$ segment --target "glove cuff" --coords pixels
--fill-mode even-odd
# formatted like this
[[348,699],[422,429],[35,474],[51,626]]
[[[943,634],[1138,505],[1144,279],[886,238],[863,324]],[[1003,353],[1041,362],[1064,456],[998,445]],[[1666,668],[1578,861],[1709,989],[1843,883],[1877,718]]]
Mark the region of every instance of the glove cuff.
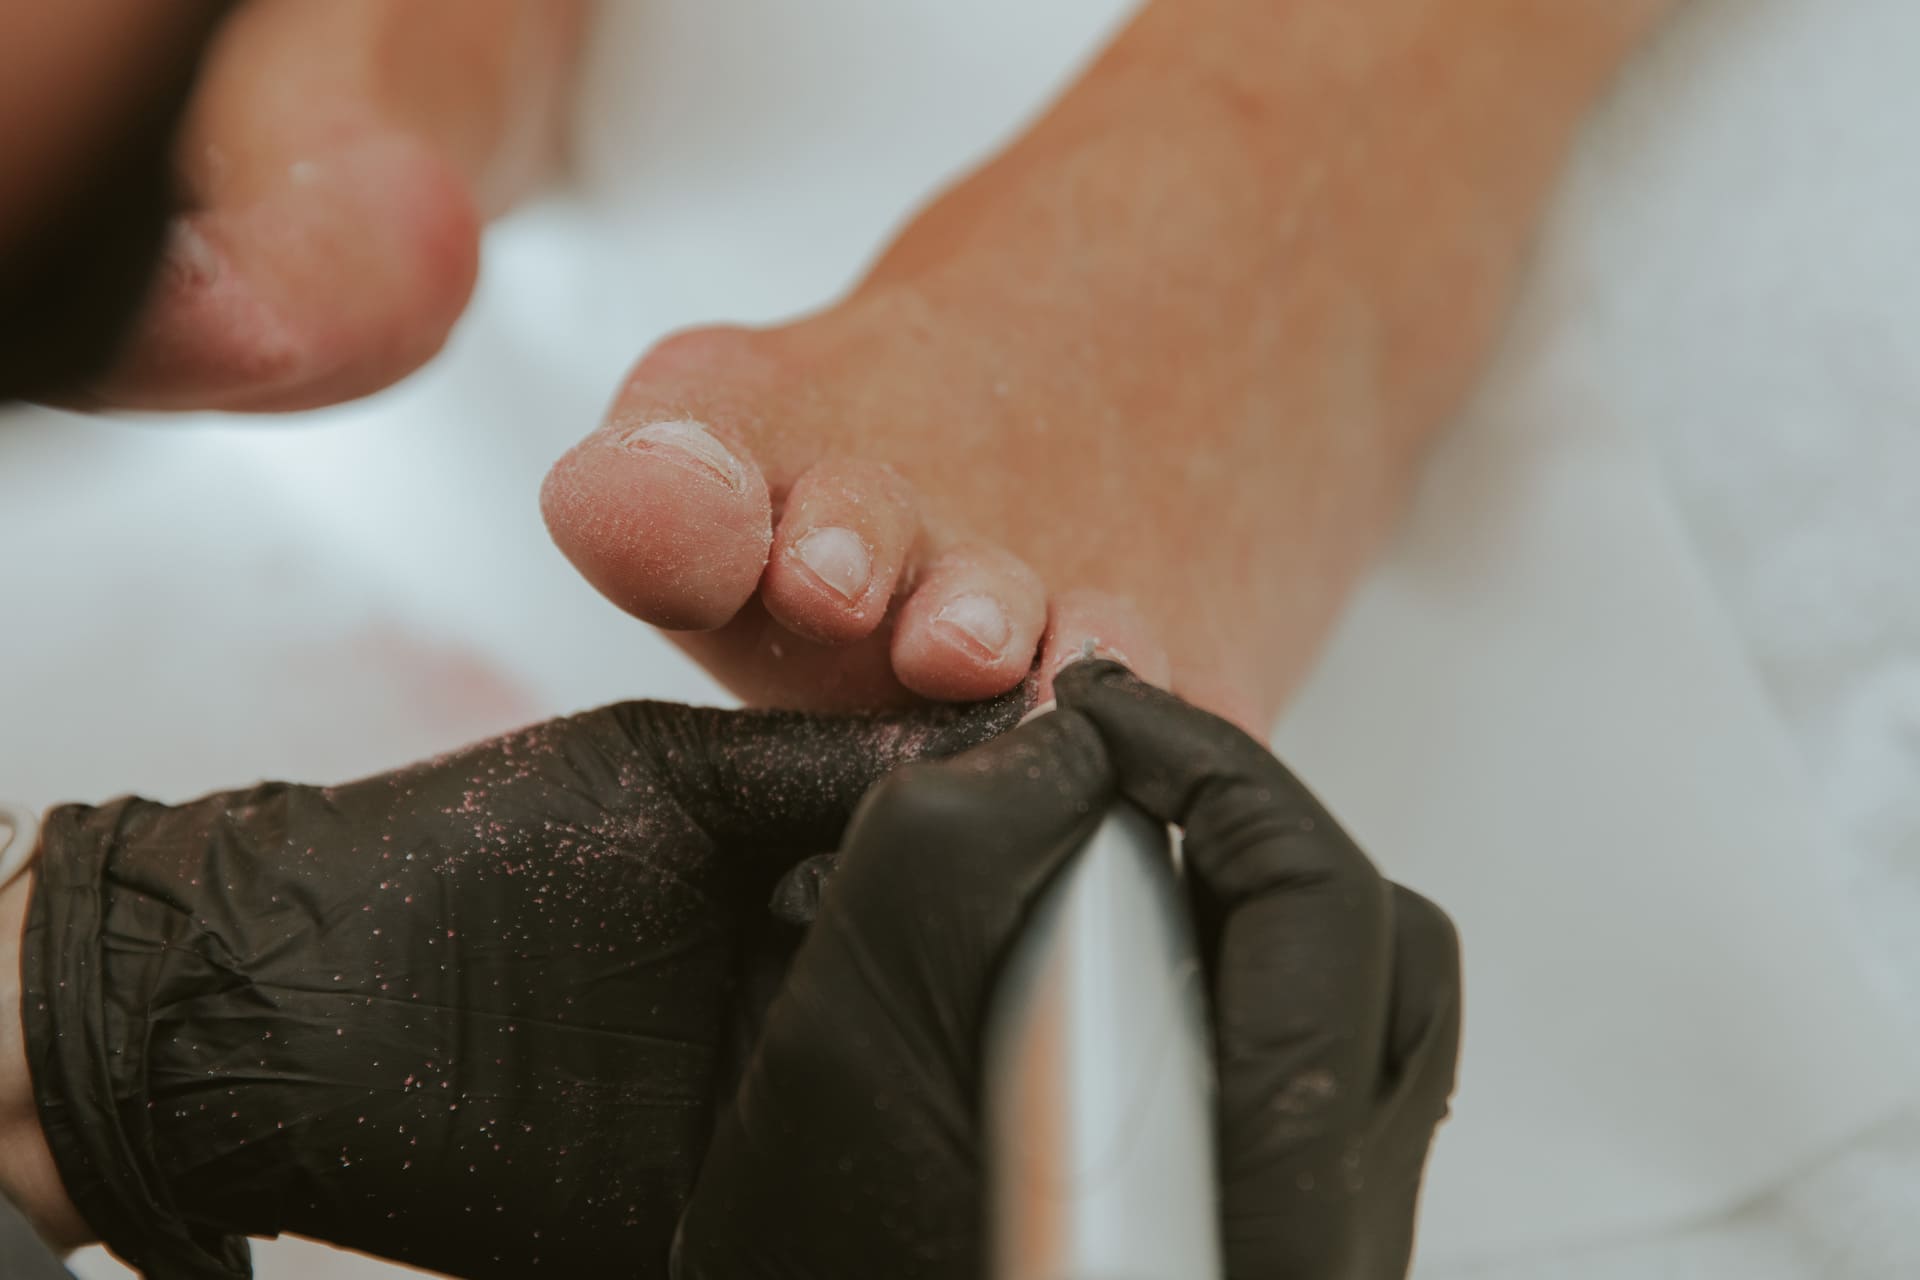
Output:
[[39,1118],[68,1195],[109,1249],[152,1280],[246,1280],[252,1274],[245,1238],[188,1223],[171,1203],[156,1159],[148,1108],[146,1012],[158,999],[151,982],[127,990],[118,977],[109,992],[104,951],[113,859],[125,824],[149,803],[125,798],[100,808],[66,805],[48,814],[41,837],[42,855],[27,918],[23,950],[23,1008],[28,1055]]

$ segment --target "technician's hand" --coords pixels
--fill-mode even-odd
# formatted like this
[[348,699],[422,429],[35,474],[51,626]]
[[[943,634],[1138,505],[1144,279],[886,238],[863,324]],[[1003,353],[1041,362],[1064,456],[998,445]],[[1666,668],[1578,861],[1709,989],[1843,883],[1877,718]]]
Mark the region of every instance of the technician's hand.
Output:
[[836,846],[852,808],[880,773],[915,755],[957,751],[1008,725],[1020,708],[1009,700],[983,709],[861,721],[630,703],[539,726],[414,768],[334,788],[269,784],[173,808],[135,799],[49,814],[24,949],[28,1044],[46,1133],[71,1199],[117,1253],[165,1279],[244,1274],[243,1235],[295,1232],[463,1276],[659,1275],[711,1130],[715,1090],[730,1090],[752,1002],[738,984],[774,932],[768,892],[796,860]]
[[1406,1272],[1422,1169],[1453,1085],[1460,1014],[1457,944],[1449,920],[1429,902],[1383,879],[1304,787],[1247,735],[1106,663],[1080,663],[1056,685],[1062,710],[946,764],[914,766],[882,784],[857,815],[823,907],[767,1020],[760,1046],[732,1109],[724,1114],[675,1252],[679,1280],[830,1280],[868,1276],[976,1279],[985,1273],[979,1120],[982,1020],[995,974],[1030,905],[1117,791],[1157,817],[1181,824],[1211,978],[1221,1089],[1220,1140],[1226,1270],[1236,1280],[1377,1280]]

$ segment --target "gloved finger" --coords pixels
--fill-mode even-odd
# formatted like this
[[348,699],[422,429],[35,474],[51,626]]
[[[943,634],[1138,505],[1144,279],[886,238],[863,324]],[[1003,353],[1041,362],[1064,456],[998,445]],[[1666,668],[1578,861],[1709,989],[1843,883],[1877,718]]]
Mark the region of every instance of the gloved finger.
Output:
[[881,715],[825,716],[785,711],[735,711],[646,702],[621,704],[607,710],[627,732],[631,750],[655,769],[652,781],[670,791],[684,810],[723,851],[766,858],[768,867],[781,872],[797,857],[835,848],[858,802],[875,782],[909,760],[952,756],[1012,728],[1026,708],[1019,691],[991,701],[967,706],[941,706]]
[[1382,961],[1386,955],[1387,887],[1369,860],[1306,787],[1262,745],[1230,723],[1143,682],[1115,663],[1089,660],[1067,668],[1056,683],[1060,704],[1092,720],[1106,745],[1123,795],[1152,816],[1184,827],[1187,865],[1199,891],[1228,912],[1259,903],[1280,891],[1306,915],[1322,905],[1336,915],[1363,917]]
[[1357,1238],[1366,1258],[1356,1275],[1404,1277],[1411,1261],[1419,1195],[1430,1150],[1439,1125],[1444,1121],[1454,1084],[1461,1024],[1460,973],[1457,935],[1451,922],[1439,908],[1421,896],[1396,884],[1392,887],[1394,907],[1393,991],[1380,1093],[1368,1146],[1365,1175],[1370,1194]]
[[1383,1074],[1396,1105],[1410,1114],[1413,1123],[1431,1129],[1444,1120],[1455,1082],[1463,1010],[1460,948],[1457,930],[1449,917],[1434,903],[1406,887],[1393,883],[1394,946],[1392,998]]
[[1266,750],[1236,727],[1145,684],[1111,663],[1070,667],[1055,683],[1060,703],[1092,720],[1108,746],[1124,795],[1156,817],[1185,826],[1186,863],[1198,895],[1220,913],[1214,1001],[1223,1117],[1222,1151],[1228,1261],[1285,1258],[1290,1266],[1271,1274],[1318,1274],[1348,1246],[1363,1171],[1359,1159],[1378,1087],[1389,1007],[1393,955],[1390,892],[1369,861],[1306,788]]
[[1307,860],[1317,879],[1332,879],[1344,887],[1379,881],[1373,866],[1305,786],[1261,744],[1234,725],[1141,680],[1115,662],[1092,660],[1073,664],[1055,681],[1060,706],[1080,711],[1096,724],[1110,751],[1125,796],[1153,816],[1185,827],[1190,854],[1201,861],[1193,870],[1213,890],[1236,902],[1269,890],[1275,867],[1270,858],[1240,861],[1237,854],[1269,837],[1300,837],[1288,851]]
[[[1034,898],[1105,813],[1115,794],[1104,745],[1090,723],[1073,713],[1055,711],[950,761],[904,768],[874,788],[849,827],[837,868],[824,896],[819,919],[795,965],[804,974],[810,961],[824,967],[838,946],[857,944],[877,974],[897,979],[943,1013],[978,1011],[988,983]],[[951,1059],[972,1066],[976,1051],[973,1027],[950,1023],[944,1047]]]
[[1369,860],[1310,791],[1264,747],[1232,724],[1141,681],[1116,663],[1092,660],[1068,667],[1056,684],[1062,706],[1085,715],[1099,731],[1112,760],[1122,794],[1150,815],[1184,827],[1187,866],[1198,893],[1229,915],[1284,891],[1295,912],[1310,918],[1322,910],[1366,925],[1370,953],[1387,956],[1388,888]]
[[1078,845],[1112,800],[1113,781],[1098,734],[1083,717],[1058,711],[948,762],[910,766],[878,785],[853,819],[818,915],[767,1015],[756,1050],[731,1107],[722,1113],[677,1248],[676,1274],[689,1280],[795,1274],[793,1259],[807,1259],[811,1274],[965,1277],[979,1275],[977,1118],[980,1026],[989,985],[1035,894]]
[[1407,1186],[1406,1204],[1411,1207],[1434,1135],[1448,1115],[1456,1080],[1463,1018],[1461,967],[1458,935],[1452,921],[1436,905],[1403,886],[1393,885],[1395,907],[1393,1000],[1383,1070],[1379,1147],[1385,1157],[1378,1164],[1384,1174],[1394,1170]]

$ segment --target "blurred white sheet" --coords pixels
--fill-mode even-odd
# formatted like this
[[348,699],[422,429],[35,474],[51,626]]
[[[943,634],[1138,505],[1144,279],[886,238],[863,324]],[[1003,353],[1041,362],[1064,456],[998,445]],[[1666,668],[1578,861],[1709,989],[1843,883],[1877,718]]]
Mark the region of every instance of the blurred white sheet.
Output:
[[[1907,1087],[1904,1045],[1854,969],[1827,873],[1858,865],[1884,922],[1915,905],[1913,772],[1916,626],[1888,600],[1911,581],[1917,381],[1911,155],[1920,10],[1908,0],[1696,0],[1587,145],[1499,371],[1437,465],[1400,547],[1368,588],[1280,741],[1389,867],[1444,900],[1468,930],[1468,1076],[1434,1171],[1423,1270],[1451,1276],[1851,1275],[1837,1266],[1758,1271],[1819,1256],[1828,1220],[1807,1207],[1902,1168],[1900,1128],[1740,1217],[1711,1216],[1823,1155],[1891,1109]],[[545,541],[532,500],[545,464],[591,424],[632,355],[668,329],[709,319],[768,320],[830,297],[924,191],[1010,130],[1121,15],[1121,0],[933,6],[862,0],[743,7],[656,0],[607,8],[583,110],[577,183],[495,232],[477,305],[440,363],[393,394],[294,424],[135,429],[38,417],[0,431],[0,591],[27,591],[39,628],[0,649],[0,787],[24,802],[138,789],[172,796],[274,772],[328,778],[370,770],[533,715],[631,694],[712,699],[706,679],[578,582]],[[260,1249],[263,1277],[371,1275],[375,1265],[298,1245]]]

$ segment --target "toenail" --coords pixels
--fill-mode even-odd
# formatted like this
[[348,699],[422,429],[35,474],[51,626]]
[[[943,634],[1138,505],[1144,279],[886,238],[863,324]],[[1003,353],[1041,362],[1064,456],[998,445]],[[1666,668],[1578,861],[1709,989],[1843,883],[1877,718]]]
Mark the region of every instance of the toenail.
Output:
[[871,576],[871,555],[860,537],[848,529],[832,526],[822,526],[809,531],[793,546],[793,555],[825,585],[848,601],[855,601],[865,592]]
[[1125,653],[1116,647],[1089,638],[1061,654],[1053,663],[1053,670],[1056,674],[1068,666],[1083,660],[1100,659],[1111,661],[1132,669],[1132,662]]
[[1058,709],[1057,698],[1048,698],[1031,707],[1022,717],[1016,727],[1022,727]]
[[719,480],[735,493],[747,490],[747,470],[743,463],[700,424],[686,419],[648,424],[627,430],[619,435],[618,442],[624,448],[674,459]]
[[1012,625],[1004,609],[994,598],[983,594],[965,594],[945,603],[934,616],[933,623],[952,633],[980,656],[996,660],[1004,652],[1012,636]]

